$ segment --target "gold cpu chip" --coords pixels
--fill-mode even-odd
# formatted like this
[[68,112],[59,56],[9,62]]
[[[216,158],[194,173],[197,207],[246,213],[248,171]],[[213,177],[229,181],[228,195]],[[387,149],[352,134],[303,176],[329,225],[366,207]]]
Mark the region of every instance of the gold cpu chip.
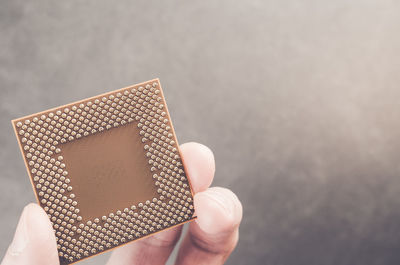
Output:
[[189,221],[194,218],[193,198],[190,184],[186,175],[176,138],[159,81],[157,79],[21,118],[12,121],[37,200],[49,216],[56,235],[60,264],[69,264],[160,231]]

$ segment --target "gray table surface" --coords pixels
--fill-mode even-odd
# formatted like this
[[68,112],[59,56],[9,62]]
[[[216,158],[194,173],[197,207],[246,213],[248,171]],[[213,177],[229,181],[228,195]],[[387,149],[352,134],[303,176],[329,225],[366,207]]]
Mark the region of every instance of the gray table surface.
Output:
[[[244,205],[244,216],[238,247],[226,264],[333,265],[400,264],[400,45],[400,2],[391,0],[341,0],[177,1],[108,1],[100,0],[78,1],[36,1],[0,0],[0,255],[4,254],[11,239],[22,207],[34,198],[10,123],[11,119],[157,77],[161,80],[180,143],[199,140],[215,151],[217,170],[214,185],[228,187],[238,194]],[[81,264],[101,264],[106,261],[106,254]]]

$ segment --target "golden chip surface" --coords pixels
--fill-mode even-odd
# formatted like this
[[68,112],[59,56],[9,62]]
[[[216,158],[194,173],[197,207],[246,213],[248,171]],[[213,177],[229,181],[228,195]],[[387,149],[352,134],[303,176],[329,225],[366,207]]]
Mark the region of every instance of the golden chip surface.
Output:
[[186,175],[176,138],[159,81],[155,79],[150,81],[21,118],[12,121],[37,200],[47,213],[52,223],[56,237],[59,256],[61,264],[70,264],[113,248],[194,219],[193,197],[191,187]]

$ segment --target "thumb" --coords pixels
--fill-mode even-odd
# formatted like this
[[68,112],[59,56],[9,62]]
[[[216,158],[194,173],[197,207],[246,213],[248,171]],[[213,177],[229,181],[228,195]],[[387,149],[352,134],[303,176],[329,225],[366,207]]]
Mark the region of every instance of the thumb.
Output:
[[6,255],[1,264],[4,265],[21,265],[30,264],[34,265],[59,264],[58,256],[55,237],[50,220],[43,209],[38,204],[31,203],[25,207],[20,218],[13,240],[7,251]]

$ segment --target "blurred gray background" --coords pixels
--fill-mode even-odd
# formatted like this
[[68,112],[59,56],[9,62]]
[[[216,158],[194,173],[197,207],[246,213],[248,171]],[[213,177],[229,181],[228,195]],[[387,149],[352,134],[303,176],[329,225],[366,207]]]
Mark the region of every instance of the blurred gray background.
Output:
[[[0,256],[4,253],[12,238],[19,215],[24,205],[35,200],[10,122],[11,119],[157,77],[161,80],[180,143],[196,140],[210,146],[215,152],[217,167],[215,185],[231,188],[244,204],[244,215],[239,245],[226,264],[323,265],[400,264],[400,2],[392,0],[339,0],[177,1],[43,1],[0,0]],[[103,264],[108,255],[103,255],[81,264]]]

